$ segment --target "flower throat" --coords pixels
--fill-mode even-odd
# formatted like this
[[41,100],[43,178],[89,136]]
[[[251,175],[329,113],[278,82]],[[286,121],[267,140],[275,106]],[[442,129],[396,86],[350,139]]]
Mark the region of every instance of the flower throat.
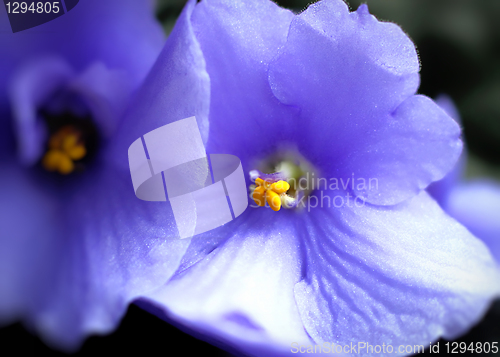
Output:
[[40,115],[45,119],[49,133],[45,151],[41,160],[41,165],[45,170],[63,175],[66,175],[77,172],[82,172],[94,156],[99,146],[99,138],[98,131],[90,117],[80,118],[70,113],[66,113],[55,115],[41,111]]
[[[310,194],[313,188],[308,181],[315,175],[311,165],[304,160],[282,159],[284,160],[273,161],[268,165],[264,165],[263,171],[255,170],[250,171],[250,178],[253,183],[249,186],[250,196],[258,206],[264,207],[267,203],[273,211],[278,211],[282,208],[289,209],[298,208],[298,204],[302,199]],[[273,166],[272,162],[276,162]]]

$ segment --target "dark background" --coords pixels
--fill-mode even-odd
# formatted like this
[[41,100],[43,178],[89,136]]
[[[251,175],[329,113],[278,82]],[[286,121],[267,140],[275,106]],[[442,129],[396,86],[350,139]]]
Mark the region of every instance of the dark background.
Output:
[[[419,92],[433,98],[442,93],[448,94],[455,102],[462,117],[465,139],[469,152],[466,177],[490,177],[500,181],[500,0],[368,0],[369,9],[378,19],[398,23],[415,42],[421,61],[421,85]],[[229,354],[209,344],[183,333],[171,325],[132,304],[116,331],[110,335],[89,337],[76,356],[117,354],[177,356],[182,355],[229,356]],[[32,335],[20,323],[0,329],[0,355],[43,355],[54,356],[63,354],[46,347],[37,337]],[[487,313],[483,320],[466,335],[456,341],[462,342],[500,342],[500,301],[496,301]],[[159,0],[157,16],[168,34],[184,4],[185,0]],[[296,0],[281,0],[280,5],[299,11],[307,7],[308,1]],[[350,0],[351,10],[355,10],[362,1]],[[443,352],[445,340],[441,340],[441,352]]]

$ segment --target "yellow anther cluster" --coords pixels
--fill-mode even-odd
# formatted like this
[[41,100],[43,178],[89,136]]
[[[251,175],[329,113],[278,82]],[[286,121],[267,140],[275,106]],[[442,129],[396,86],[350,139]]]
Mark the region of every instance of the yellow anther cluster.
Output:
[[74,162],[83,158],[87,154],[86,149],[80,139],[80,135],[78,131],[71,127],[67,126],[62,128],[50,137],[49,142],[49,148],[42,160],[42,164],[45,169],[49,171],[57,171],[61,174],[68,174],[74,171],[75,167]]
[[253,192],[252,197],[256,204],[260,206],[265,206],[266,200],[269,205],[274,211],[279,211],[282,205],[281,196],[286,194],[286,192],[290,189],[290,185],[285,181],[279,181],[272,183],[264,180],[260,178],[256,178],[255,182],[257,186]]

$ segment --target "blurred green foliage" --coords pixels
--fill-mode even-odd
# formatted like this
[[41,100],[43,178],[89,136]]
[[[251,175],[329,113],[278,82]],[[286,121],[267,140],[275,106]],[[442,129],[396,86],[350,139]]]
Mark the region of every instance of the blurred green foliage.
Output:
[[166,34],[170,33],[173,27],[178,16],[181,12],[186,0],[158,0],[156,7],[156,16],[160,23],[162,24]]

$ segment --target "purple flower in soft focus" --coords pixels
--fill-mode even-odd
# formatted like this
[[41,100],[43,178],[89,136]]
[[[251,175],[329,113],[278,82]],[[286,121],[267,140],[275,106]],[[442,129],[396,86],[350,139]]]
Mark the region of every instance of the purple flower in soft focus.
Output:
[[[464,151],[457,165],[445,178],[432,184],[428,189],[431,194],[438,202],[445,211],[466,227],[472,233],[483,241],[487,245],[498,262],[500,262],[500,223],[498,216],[500,209],[500,185],[492,180],[478,179],[465,181],[462,177],[467,158]],[[460,122],[460,116],[454,104],[450,98],[446,96],[441,96],[436,99],[436,103],[454,119]]]
[[116,129],[130,95],[144,78],[159,53],[164,42],[162,29],[155,19],[152,2],[131,0],[103,1],[81,1],[75,9],[55,21],[12,35],[2,6],[0,43],[3,50],[0,77],[1,147],[0,166],[0,323],[5,324],[19,319],[51,345],[70,350],[76,349],[89,333],[102,333],[112,330],[124,313],[129,302],[137,296],[164,283],[176,268],[187,243],[176,242],[168,247],[155,237],[164,235],[165,228],[155,228],[157,221],[164,218],[160,210],[137,200],[130,188],[130,174],[128,170],[120,170],[114,162],[126,159],[126,150],[117,157],[107,155],[108,148],[116,138]]
[[[499,290],[498,269],[487,247],[443,211],[424,189],[432,182],[441,179],[453,166],[461,152],[460,127],[429,98],[415,94],[419,83],[419,64],[414,45],[396,24],[377,22],[364,4],[352,14],[341,0],[321,0],[297,16],[269,1],[191,0],[187,4],[163,50],[125,119],[113,152],[119,156],[140,135],[165,124],[196,115],[209,153],[227,153],[239,156],[246,172],[278,169],[286,179],[316,176],[330,180],[376,179],[377,186],[349,185],[338,188],[303,190],[308,208],[281,209],[278,213],[266,208],[249,208],[242,216],[223,227],[193,238],[173,278],[161,288],[146,295],[142,305],[196,335],[235,352],[256,355],[290,354],[293,347],[322,343],[392,345],[396,353],[399,345],[427,345],[440,337],[453,338],[470,328],[481,316]],[[351,199],[351,204],[331,203]],[[358,205],[352,204],[352,197],[358,197]],[[123,171],[128,163],[120,161]]]

